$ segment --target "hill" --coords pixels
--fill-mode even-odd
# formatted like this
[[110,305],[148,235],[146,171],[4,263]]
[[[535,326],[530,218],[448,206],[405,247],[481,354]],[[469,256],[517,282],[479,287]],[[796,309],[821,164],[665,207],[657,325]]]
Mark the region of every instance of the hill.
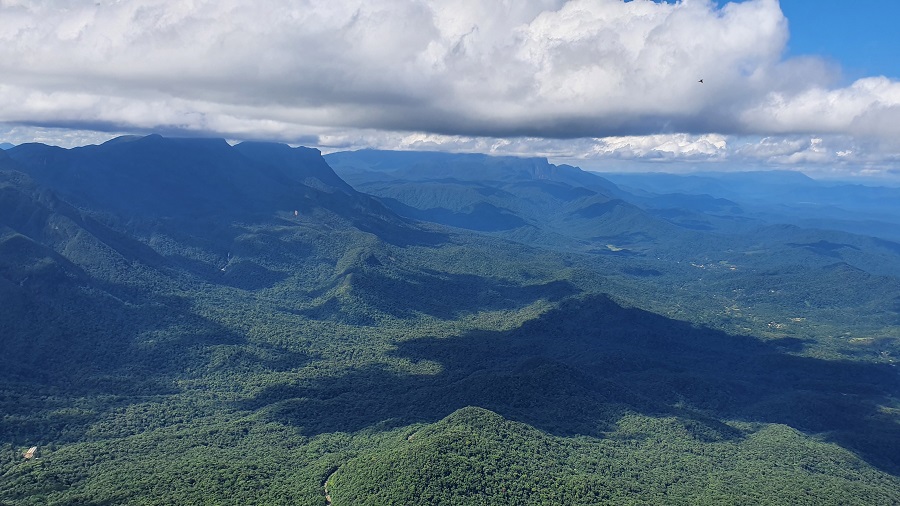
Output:
[[[717,196],[632,193],[590,173],[541,161],[441,154],[342,154],[333,166],[315,150],[275,144],[147,136],[70,150],[25,143],[0,155],[0,349],[0,504],[471,504],[611,504],[632,503],[887,504],[899,501],[900,379],[896,364],[900,317],[899,248],[888,240],[750,218],[739,227],[723,226],[744,204]],[[22,457],[34,445],[36,458]]]
[[[398,437],[390,450],[364,453],[335,470],[325,484],[334,503],[427,504],[552,504],[609,505],[633,502],[636,496],[660,504],[702,504],[730,502],[736,497],[758,504],[833,504],[835,491],[854,502],[894,502],[900,498],[896,493],[884,493],[866,485],[873,477],[857,467],[857,457],[834,446],[812,441],[783,425],[772,425],[740,441],[718,441],[704,444],[706,451],[695,451],[699,446],[691,427],[685,427],[675,419],[626,416],[606,439],[570,439],[555,437],[516,422],[511,422],[487,410],[467,406],[436,423],[412,429],[405,439]],[[770,467],[767,458],[776,447],[800,457],[784,467]],[[619,441],[647,432],[665,437],[662,449],[659,441],[645,439],[625,449]],[[839,468],[858,469],[839,477],[822,471],[824,462]],[[644,464],[656,460],[658,465],[649,473]]]

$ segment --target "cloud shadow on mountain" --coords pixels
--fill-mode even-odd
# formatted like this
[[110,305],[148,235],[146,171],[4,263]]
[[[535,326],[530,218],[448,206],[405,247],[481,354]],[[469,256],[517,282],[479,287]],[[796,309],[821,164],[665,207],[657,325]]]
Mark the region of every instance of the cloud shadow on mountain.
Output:
[[260,410],[272,419],[301,427],[308,434],[359,430],[379,423],[399,426],[417,422],[434,422],[465,406],[479,406],[558,435],[604,437],[626,410],[654,416],[676,416],[694,436],[705,441],[739,439],[743,435],[722,420],[779,423],[819,435],[857,453],[871,464],[896,475],[900,472],[900,424],[878,407],[899,393],[897,369],[890,365],[816,359],[796,354],[805,344],[796,338],[764,341],[748,336],[732,335],[633,308],[624,308],[602,295],[567,299],[557,308],[515,329],[501,332],[475,332],[464,335],[410,340],[399,344],[392,355],[415,363],[426,361],[439,364],[441,371],[433,375],[405,375],[380,366],[369,366],[338,376],[296,385],[272,386],[240,404],[241,409]]

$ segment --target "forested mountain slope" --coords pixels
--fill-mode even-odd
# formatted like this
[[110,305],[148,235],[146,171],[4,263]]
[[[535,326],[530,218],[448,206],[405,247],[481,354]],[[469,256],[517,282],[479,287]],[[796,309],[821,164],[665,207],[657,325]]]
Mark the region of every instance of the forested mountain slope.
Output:
[[[890,504],[900,502],[900,378],[896,366],[900,297],[897,247],[882,239],[759,221],[727,231],[722,226],[737,204],[690,198],[669,201],[711,225],[705,229],[669,216],[600,177],[543,161],[432,154],[420,173],[416,154],[363,153],[365,165],[344,154],[338,173],[314,150],[275,144],[147,136],[69,150],[28,143],[0,153],[0,492],[0,504],[623,504]],[[37,458],[22,457],[34,445]]]

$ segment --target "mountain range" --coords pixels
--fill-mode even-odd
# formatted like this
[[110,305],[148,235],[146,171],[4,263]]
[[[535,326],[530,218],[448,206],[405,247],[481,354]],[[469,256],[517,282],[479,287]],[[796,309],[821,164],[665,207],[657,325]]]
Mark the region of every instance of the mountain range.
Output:
[[[900,334],[900,266],[895,189],[824,184],[797,174],[597,174],[539,159],[463,154],[363,150],[328,154],[283,144],[149,136],[71,149],[28,143],[0,151],[0,476],[0,504],[739,504],[888,504],[900,502]],[[37,445],[33,459],[22,454]]]

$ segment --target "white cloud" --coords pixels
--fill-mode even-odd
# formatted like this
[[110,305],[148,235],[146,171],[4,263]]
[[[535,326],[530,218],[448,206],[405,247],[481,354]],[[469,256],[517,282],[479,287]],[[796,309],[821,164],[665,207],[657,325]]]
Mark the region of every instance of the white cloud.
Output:
[[[479,1],[397,0],[387,3],[346,0],[258,3],[247,0],[100,0],[93,2],[0,0],[0,121],[11,125],[76,126],[89,130],[192,132],[234,138],[264,138],[289,141],[319,137],[322,146],[355,146],[364,141],[379,147],[441,146],[582,158],[712,160],[746,157],[780,163],[848,163],[883,153],[890,159],[900,136],[900,83],[881,77],[864,78],[846,87],[834,87],[837,70],[815,58],[783,60],[789,27],[776,0],[748,0],[719,8],[710,0],[683,0],[673,4],[648,0],[525,0]],[[829,138],[852,138],[867,145],[830,149]],[[746,136],[788,136],[762,142],[736,141]],[[826,139],[820,148],[810,148],[811,137]]]
[[121,132],[107,132],[89,131],[66,128],[53,128],[26,126],[15,126],[11,127],[0,125],[0,142],[6,142],[15,145],[34,142],[48,144],[68,148],[93,144],[99,144],[107,141],[114,137],[125,134]]
[[900,83],[884,77],[858,79],[849,87],[838,89],[811,88],[791,95],[780,91],[771,91],[759,104],[743,112],[743,119],[749,129],[777,133],[810,132],[855,134],[867,136],[896,137],[900,132]]
[[705,160],[720,159],[725,155],[728,144],[726,136],[716,134],[710,134],[695,136],[684,134],[672,134],[670,135],[657,135],[614,137],[596,139],[593,152],[598,156],[629,159],[638,158],[665,159],[698,159]]

